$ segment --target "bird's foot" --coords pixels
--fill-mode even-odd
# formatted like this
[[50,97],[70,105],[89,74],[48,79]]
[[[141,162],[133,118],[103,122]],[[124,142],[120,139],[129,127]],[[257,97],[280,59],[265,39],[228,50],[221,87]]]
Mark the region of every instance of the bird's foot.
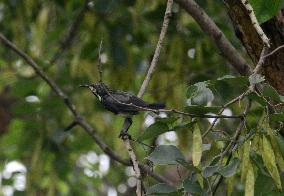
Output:
[[129,132],[122,130],[119,135],[119,138],[123,139],[121,140],[131,139],[131,135],[127,133]]
[[127,117],[126,119],[128,122],[130,127],[131,124],[132,126],[133,121],[131,117]]

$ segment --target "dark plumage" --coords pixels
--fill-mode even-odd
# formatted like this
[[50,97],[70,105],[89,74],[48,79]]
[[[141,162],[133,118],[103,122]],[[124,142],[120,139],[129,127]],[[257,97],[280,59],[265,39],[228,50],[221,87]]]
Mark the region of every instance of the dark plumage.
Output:
[[[103,105],[106,109],[116,114],[123,115],[121,116],[127,117],[133,115],[135,115],[140,111],[146,110],[143,108],[150,109],[156,109],[154,110],[166,108],[164,104],[154,103],[155,104],[150,104],[137,97],[136,96],[126,92],[120,91],[114,91],[109,89],[105,84],[101,83],[97,83],[95,84],[85,85],[81,85],[81,87],[88,87],[99,100]],[[134,106],[143,107],[141,108],[138,108]],[[126,104],[130,104],[131,105],[126,105]]]

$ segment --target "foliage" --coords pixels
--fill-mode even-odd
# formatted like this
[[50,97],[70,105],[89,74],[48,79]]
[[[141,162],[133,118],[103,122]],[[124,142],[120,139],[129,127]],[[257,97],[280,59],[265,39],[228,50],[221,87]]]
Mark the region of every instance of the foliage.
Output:
[[283,7],[283,1],[279,0],[260,1],[258,1],[260,0],[250,0],[250,1],[254,9],[255,13],[256,17],[257,16],[259,23],[262,23],[267,21],[277,14],[281,7],[281,4]]
[[[132,126],[129,132],[134,139],[135,150],[141,163],[150,165],[155,172],[165,176],[175,183],[172,185],[155,181],[151,176],[143,175],[143,181],[149,195],[182,195],[186,192],[195,195],[210,193],[215,185],[216,179],[224,178],[228,185],[218,189],[219,193],[234,192],[247,195],[262,194],[282,194],[284,163],[284,140],[279,132],[284,119],[284,112],[276,106],[284,104],[284,97],[265,81],[265,77],[259,74],[248,76],[238,76],[218,53],[213,42],[205,36],[191,17],[175,4],[165,44],[155,73],[143,99],[150,102],[165,102],[168,107],[200,116],[195,118],[174,113],[163,113],[159,115],[150,113],[140,114],[134,117]],[[80,89],[78,85],[98,81],[97,60],[100,41],[103,40],[102,60],[103,64],[103,80],[112,88],[136,93],[141,84],[156,45],[165,8],[165,1],[106,1],[100,0],[88,3],[87,10],[83,1],[76,0],[66,1],[14,1],[6,0],[0,3],[0,31],[36,61],[41,67],[71,99],[80,113],[95,129],[106,144],[118,154],[128,160],[127,152],[118,136],[124,119],[106,111],[92,94],[84,89]],[[73,122],[72,115],[66,106],[28,64],[16,55],[1,45],[0,50],[0,124],[7,123],[6,129],[0,127],[0,172],[4,170],[6,163],[16,159],[27,167],[27,182],[24,190],[16,190],[14,194],[37,195],[104,195],[113,188],[124,195],[134,195],[132,168],[117,163],[104,153],[89,135],[76,125],[68,133],[63,130]],[[209,0],[200,3],[237,47],[241,47],[228,25],[229,18],[225,17],[226,11],[220,1]],[[261,22],[267,21],[279,10],[281,1],[277,1],[265,11],[263,17],[259,14],[266,5],[265,1],[251,1]],[[242,115],[235,118],[204,118],[205,114],[216,115]],[[2,178],[2,185],[13,185],[12,178]],[[254,85],[262,87],[257,91],[250,91]],[[70,33],[71,25],[76,25],[76,31]],[[79,23],[75,24],[77,16]]]

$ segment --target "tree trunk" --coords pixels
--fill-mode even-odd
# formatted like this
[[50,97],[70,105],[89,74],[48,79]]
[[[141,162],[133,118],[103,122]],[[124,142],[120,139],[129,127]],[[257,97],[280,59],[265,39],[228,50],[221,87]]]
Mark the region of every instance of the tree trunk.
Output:
[[[241,1],[237,0],[225,0],[224,2],[227,8],[228,13],[231,19],[235,29],[236,35],[241,41],[252,61],[256,65],[258,61],[263,47],[263,43],[252,24],[248,12],[245,8]],[[262,73],[265,77],[267,82],[271,84],[280,94],[284,95],[284,49],[278,51],[274,54],[265,59],[264,67]],[[275,17],[266,22],[261,25],[262,29],[270,40],[270,47],[269,51],[273,50],[279,46],[284,44],[284,12],[282,9]]]

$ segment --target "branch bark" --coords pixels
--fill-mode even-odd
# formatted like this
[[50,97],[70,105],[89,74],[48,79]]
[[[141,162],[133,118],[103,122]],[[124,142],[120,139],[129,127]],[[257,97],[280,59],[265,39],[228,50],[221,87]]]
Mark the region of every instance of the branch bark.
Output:
[[[234,26],[237,37],[241,40],[244,47],[246,48],[247,52],[255,65],[259,62],[259,60],[264,45],[262,40],[257,31],[253,25],[251,19],[247,10],[245,6],[241,1],[237,0],[224,0],[224,2],[231,19]],[[265,75],[266,81],[270,83],[280,94],[284,95],[284,51],[282,50],[277,52],[264,58],[264,65],[261,74]],[[260,25],[263,31],[268,38],[270,43],[270,49],[271,51],[278,48],[284,44],[284,25],[283,21],[284,17],[284,10],[281,10],[275,17]]]
[[219,49],[220,50],[222,55],[240,74],[245,75],[250,75],[251,71],[250,67],[246,61],[239,53],[229,41],[224,34],[218,27],[214,22],[197,3],[193,0],[175,0],[176,4],[177,3],[191,15],[200,26],[204,32],[206,32],[214,41],[216,45]]
[[[160,54],[163,42],[164,42],[165,36],[168,28],[173,2],[173,0],[168,0],[163,22],[162,28],[160,33],[158,42],[156,46],[155,52],[149,68],[144,80],[140,88],[139,92],[137,96],[142,97],[144,93],[155,70]],[[139,163],[136,156],[134,151],[130,143],[130,136],[125,134],[122,138],[125,146],[128,152],[133,164],[135,170],[135,174],[137,179],[136,193],[138,196],[142,195],[142,185],[141,172],[139,166],[138,168]],[[131,125],[129,122],[129,119],[125,119],[121,133],[126,133]]]
[[[18,48],[10,41],[3,35],[0,32],[0,41],[9,49],[10,49],[23,59],[33,68],[37,75],[45,81],[51,88],[64,102],[67,107],[71,112],[74,117],[74,122],[84,129],[94,140],[96,144],[100,147],[102,151],[112,158],[114,160],[126,166],[130,166],[132,165],[130,161],[125,160],[121,157],[115,152],[105,143],[103,141],[99,136],[94,128],[88,123],[86,121],[77,111],[74,105],[71,101],[70,99],[52,79],[46,75],[40,67],[34,60],[21,50]],[[162,176],[158,174],[155,174],[149,167],[142,164],[139,164],[139,168],[144,172],[148,174],[152,177],[159,182],[163,182],[165,183],[172,184],[171,181]]]

